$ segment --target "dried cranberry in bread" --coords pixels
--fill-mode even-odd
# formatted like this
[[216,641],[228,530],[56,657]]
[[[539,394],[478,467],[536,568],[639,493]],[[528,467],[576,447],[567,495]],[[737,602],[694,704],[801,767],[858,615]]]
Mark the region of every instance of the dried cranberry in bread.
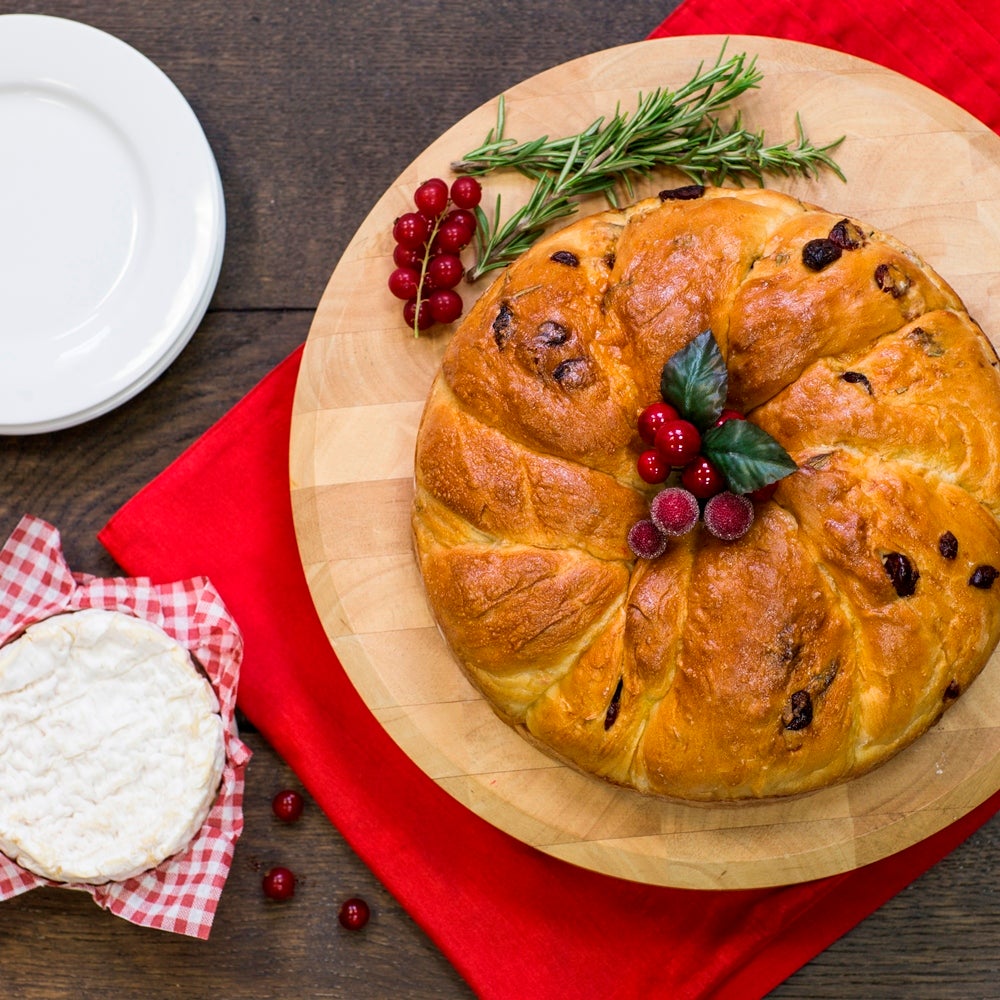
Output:
[[[923,733],[976,677],[1000,636],[1000,460],[1000,379],[995,352],[953,291],[921,258],[884,233],[773,191],[708,189],[590,215],[538,243],[488,288],[454,334],[426,405],[418,436],[413,526],[416,550],[431,609],[460,665],[501,717],[551,754],[585,771],[644,792],[690,800],[715,801],[796,794],[861,775]],[[657,397],[665,360],[707,328],[712,330],[728,364],[730,402],[775,437],[798,463],[738,542],[722,542],[700,528],[671,540],[655,560],[635,560],[626,542],[630,527],[646,515],[652,490],[636,475],[637,414]]]

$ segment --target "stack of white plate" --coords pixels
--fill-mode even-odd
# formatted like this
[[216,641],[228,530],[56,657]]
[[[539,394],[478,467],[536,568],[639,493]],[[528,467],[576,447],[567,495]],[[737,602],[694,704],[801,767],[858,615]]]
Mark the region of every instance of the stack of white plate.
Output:
[[144,56],[117,38],[84,24],[51,16],[0,15],[0,333],[0,434],[28,434],[64,429],[103,414],[135,396],[163,373],[187,343],[203,317],[217,282],[223,251],[226,218],[218,166],[195,114],[171,80]]

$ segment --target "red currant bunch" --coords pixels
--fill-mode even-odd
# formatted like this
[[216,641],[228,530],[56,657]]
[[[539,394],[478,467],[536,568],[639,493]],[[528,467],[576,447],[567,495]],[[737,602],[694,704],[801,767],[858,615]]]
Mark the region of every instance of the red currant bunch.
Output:
[[474,238],[478,226],[474,210],[481,200],[482,190],[478,181],[470,176],[459,176],[450,186],[441,178],[432,178],[421,183],[414,193],[414,209],[395,219],[392,232],[395,243],[393,259],[396,266],[387,280],[390,293],[404,301],[403,316],[416,336],[437,324],[454,323],[462,314],[463,302],[456,288],[465,273],[460,253]]

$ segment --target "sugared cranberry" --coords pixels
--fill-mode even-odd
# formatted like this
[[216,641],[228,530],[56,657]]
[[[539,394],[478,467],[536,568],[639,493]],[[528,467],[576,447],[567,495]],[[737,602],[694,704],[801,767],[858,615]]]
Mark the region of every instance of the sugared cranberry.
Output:
[[343,902],[338,913],[338,920],[343,927],[350,930],[360,930],[367,924],[370,918],[370,908],[366,901],[359,897],[352,897]]
[[671,466],[678,467],[685,466],[699,454],[701,447],[701,436],[695,425],[686,420],[678,419],[667,422],[657,431],[654,444],[655,450],[661,454]]
[[707,499],[725,489],[726,484],[724,478],[715,466],[705,456],[697,456],[684,470],[681,477],[682,485],[698,499]]
[[638,432],[642,440],[651,447],[654,445],[657,431],[666,423],[679,418],[677,410],[672,406],[664,402],[655,402],[645,407],[640,413],[637,422]]
[[262,886],[265,896],[272,900],[281,902],[291,899],[295,893],[296,878],[293,872],[285,867],[278,866],[269,870],[263,878]]
[[639,456],[637,462],[637,470],[640,477],[644,482],[651,484],[658,484],[664,482],[669,474],[670,468],[668,463],[657,450],[650,449],[642,452]]
[[700,509],[696,498],[689,490],[678,487],[671,487],[656,494],[650,505],[650,517],[655,526],[667,536],[678,536],[686,533],[692,529],[699,519]]
[[667,536],[655,525],[651,519],[644,519],[635,523],[630,529],[627,536],[627,542],[631,551],[639,558],[650,559],[658,558],[665,551],[667,543]]
[[272,800],[272,811],[276,817],[287,823],[292,823],[298,820],[302,814],[304,806],[303,796],[299,792],[292,790],[282,790],[277,793]]
[[711,534],[724,541],[733,541],[746,534],[754,519],[754,510],[752,502],[745,496],[726,491],[715,495],[707,503],[704,512],[705,525]]

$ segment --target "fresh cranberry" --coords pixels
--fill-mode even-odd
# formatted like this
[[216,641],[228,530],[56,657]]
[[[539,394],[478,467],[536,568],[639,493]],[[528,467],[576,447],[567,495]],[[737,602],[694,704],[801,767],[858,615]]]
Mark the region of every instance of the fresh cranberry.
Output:
[[370,916],[370,909],[365,900],[359,897],[352,897],[343,902],[338,913],[338,919],[342,926],[350,930],[360,930],[368,923]]
[[714,426],[720,426],[731,420],[744,420],[746,419],[744,415],[738,411],[726,408],[722,410],[719,417],[715,421]]
[[749,493],[750,498],[756,502],[763,503],[769,501],[773,496],[776,491],[779,483],[775,481]]
[[679,415],[675,408],[664,402],[655,402],[645,407],[639,414],[637,425],[640,438],[648,445],[652,447],[655,441],[656,433],[666,422],[678,419]]
[[282,790],[277,793],[272,800],[272,811],[276,817],[287,823],[292,823],[298,820],[302,814],[304,806],[303,796],[299,792],[292,790]]
[[695,425],[686,420],[678,419],[665,422],[656,433],[654,447],[672,467],[684,467],[699,454],[701,446],[701,436]]
[[725,480],[716,467],[704,456],[697,456],[684,470],[681,476],[682,485],[699,499],[708,499],[726,488]]
[[640,477],[645,483],[656,484],[664,482],[669,474],[670,469],[669,465],[659,453],[658,451],[650,449],[641,453],[637,461],[637,470]]
[[296,878],[293,872],[285,867],[278,866],[269,870],[263,878],[262,886],[265,896],[274,901],[286,901],[292,898],[295,892]]

